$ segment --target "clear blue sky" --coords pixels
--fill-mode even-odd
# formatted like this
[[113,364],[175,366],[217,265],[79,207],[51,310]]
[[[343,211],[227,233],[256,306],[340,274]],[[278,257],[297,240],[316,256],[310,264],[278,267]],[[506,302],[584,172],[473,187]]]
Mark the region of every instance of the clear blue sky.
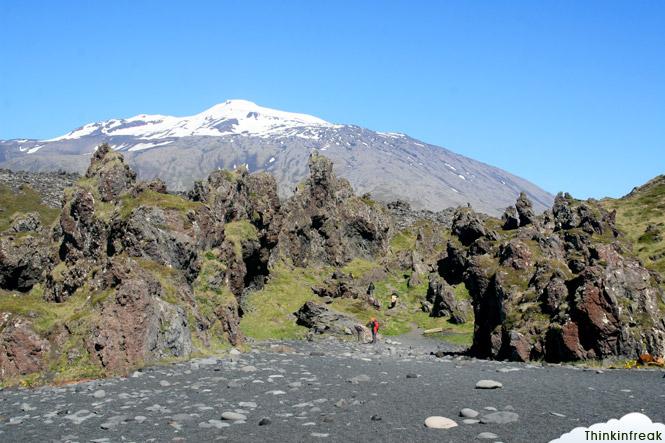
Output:
[[665,2],[623,1],[394,1],[186,1],[69,1],[65,2],[0,0],[0,138],[46,138],[60,135],[87,122],[146,113],[189,115],[229,98],[245,98],[264,106],[312,114],[337,123],[351,123],[381,131],[398,131],[516,173],[552,192],[567,190],[579,197],[619,196],[665,170]]

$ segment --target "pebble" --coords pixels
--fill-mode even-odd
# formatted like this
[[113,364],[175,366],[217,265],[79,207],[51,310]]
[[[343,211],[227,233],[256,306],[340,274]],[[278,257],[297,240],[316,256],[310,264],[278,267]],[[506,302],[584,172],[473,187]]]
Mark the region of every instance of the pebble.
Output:
[[554,412],[550,412],[550,414],[557,417],[564,418],[567,416],[565,415],[560,413]]
[[414,379],[420,377],[417,374],[413,373],[408,373],[407,375],[406,373],[406,378],[409,379]]
[[172,385],[167,381],[165,380],[160,380],[159,384],[163,387],[168,387]]
[[478,417],[479,413],[479,412],[473,409],[469,408],[463,408],[462,410],[461,408],[459,415],[460,417],[469,418],[474,418]]
[[263,426],[270,425],[272,422],[270,418],[266,417],[265,417],[261,419],[258,424],[259,426]]
[[478,389],[496,389],[501,388],[504,386],[500,382],[492,380],[481,380],[476,383],[475,388]]
[[314,433],[314,432],[310,434],[312,437],[321,438],[325,438],[329,436],[329,434],[327,433]]
[[76,412],[75,413],[64,416],[64,418],[69,420],[75,424],[78,425],[82,423],[84,421],[92,417],[96,416],[97,415],[93,413],[89,413],[91,412],[87,410],[80,410]]
[[518,421],[519,417],[517,413],[506,411],[500,411],[498,412],[494,412],[481,417],[480,421],[484,424],[505,424],[514,422]]
[[30,405],[26,403],[22,403],[21,406],[21,410],[25,412],[34,410],[37,408],[30,406]]
[[378,415],[372,415],[371,417],[371,421],[381,421],[382,419],[382,417]]
[[341,399],[335,403],[335,406],[339,408],[343,408],[347,407],[349,403],[348,402],[346,399]]
[[498,435],[495,434],[490,432],[482,432],[475,437],[478,439],[494,439],[498,438]]
[[458,426],[455,421],[445,417],[439,416],[429,416],[425,421],[425,426],[429,428],[438,429],[447,429],[452,428]]
[[240,407],[252,408],[256,408],[257,407],[257,403],[253,402],[239,402],[238,405]]
[[[217,419],[211,419],[207,422],[209,426],[219,429],[230,426],[229,424]],[[198,425],[201,426],[201,425],[202,424]]]
[[286,394],[286,392],[279,390],[269,390],[271,391],[267,391],[266,394],[277,395],[282,395]]
[[221,417],[223,420],[232,421],[244,421],[248,418],[243,414],[242,414],[230,411],[229,411],[222,413]]
[[232,355],[236,356],[241,354],[242,353],[235,348],[234,348],[229,351],[230,356],[231,355]]
[[116,427],[121,423],[125,422],[127,420],[127,416],[121,415],[117,416],[113,416],[109,418],[103,423],[100,425],[101,429],[108,430],[108,429],[112,429]]
[[98,390],[93,393],[93,397],[97,399],[100,399],[106,396],[106,394],[104,390]]
[[462,420],[464,424],[476,424],[480,423],[480,420],[476,419],[467,418]]
[[352,384],[357,384],[370,381],[370,377],[368,375],[363,374],[347,379],[348,380],[346,381]]

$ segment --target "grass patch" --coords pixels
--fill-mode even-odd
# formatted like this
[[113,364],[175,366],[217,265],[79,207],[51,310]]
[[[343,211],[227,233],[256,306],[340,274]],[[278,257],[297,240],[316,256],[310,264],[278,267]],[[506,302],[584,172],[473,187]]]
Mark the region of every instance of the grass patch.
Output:
[[240,327],[244,335],[257,339],[284,339],[301,338],[305,336],[306,328],[296,325],[293,313],[299,309],[306,301],[319,299],[311,290],[311,287],[321,283],[332,270],[325,268],[318,269],[304,268],[292,268],[280,261],[272,270],[268,281],[262,290],[249,294],[244,305],[244,314],[241,320]]
[[46,302],[43,298],[43,287],[38,283],[28,294],[20,294],[4,291],[0,291],[0,312],[10,312],[31,319],[35,332],[43,335],[52,330],[57,323],[61,323],[82,317],[90,313],[92,307],[108,298],[114,291],[91,292],[84,287],[78,290],[64,302],[60,303]]
[[38,213],[42,225],[46,227],[50,226],[57,218],[60,212],[60,209],[48,207],[42,203],[40,195],[35,191],[28,187],[24,187],[17,193],[4,185],[0,185],[0,207],[4,209],[0,214],[0,231],[4,231],[10,227],[13,216],[18,213],[25,213],[34,212]]
[[[622,198],[618,199],[605,199],[600,202],[608,211],[616,210],[616,223],[618,227],[626,236],[629,241],[635,246],[634,251],[647,268],[660,273],[665,277],[665,222],[665,176],[660,176]],[[646,232],[648,225],[654,225],[661,230],[660,240],[654,235]]]
[[403,251],[410,251],[415,249],[416,245],[416,234],[409,229],[406,229],[395,234],[390,240],[389,246],[392,253],[397,253]]
[[381,266],[376,262],[371,261],[364,259],[357,258],[346,264],[341,270],[344,274],[350,275],[355,279],[360,279],[373,271],[381,269]]
[[242,220],[240,221],[236,221],[226,224],[224,228],[225,238],[233,243],[235,252],[237,257],[242,257],[242,242],[249,240],[258,240],[258,233],[254,225],[252,225],[248,220]]
[[177,195],[160,193],[150,190],[145,190],[135,197],[127,195],[121,196],[121,203],[120,214],[121,218],[125,219],[137,208],[141,206],[156,207],[163,209],[175,210],[184,215],[190,210],[193,210],[202,205],[200,202],[194,202]]
[[162,297],[164,301],[173,304],[177,304],[179,299],[176,285],[176,281],[181,278],[180,273],[176,270],[168,266],[159,263],[153,260],[142,258],[135,258],[141,268],[149,272],[158,280],[164,291]]

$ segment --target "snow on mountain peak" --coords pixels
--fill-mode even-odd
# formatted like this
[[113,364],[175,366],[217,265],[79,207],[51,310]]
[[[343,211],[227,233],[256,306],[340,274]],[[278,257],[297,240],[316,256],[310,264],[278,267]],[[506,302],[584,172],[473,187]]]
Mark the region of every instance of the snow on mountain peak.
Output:
[[47,142],[76,139],[86,136],[94,135],[110,137],[115,136],[129,136],[144,139],[156,139],[195,136],[211,136],[240,135],[264,137],[275,136],[295,136],[305,138],[318,138],[318,129],[338,126],[313,116],[283,111],[262,107],[248,100],[226,100],[194,116],[180,117],[141,114],[127,119],[114,119],[96,123],[91,123],[62,136],[47,140]]

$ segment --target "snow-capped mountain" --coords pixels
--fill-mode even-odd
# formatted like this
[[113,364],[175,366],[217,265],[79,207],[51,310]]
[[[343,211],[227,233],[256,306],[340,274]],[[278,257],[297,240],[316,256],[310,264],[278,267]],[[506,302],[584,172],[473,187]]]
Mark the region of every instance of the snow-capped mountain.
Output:
[[349,179],[358,192],[368,192],[382,200],[404,199],[414,206],[436,210],[469,202],[477,209],[495,215],[514,202],[519,191],[525,191],[540,210],[551,204],[552,196],[529,182],[504,171],[398,133],[381,133],[350,125],[333,124],[313,116],[269,109],[244,100],[228,100],[193,116],[181,117],[142,114],[129,118],[90,123],[61,136],[46,140],[25,139],[0,141],[0,166],[12,169],[84,171],[88,163],[88,156],[101,142],[108,142],[115,150],[126,151],[125,156],[142,178],[161,177],[175,190],[184,190],[216,168],[234,168],[241,164],[247,165],[251,171],[266,170],[277,176],[281,194],[287,195],[306,174],[307,157],[312,150],[322,151],[334,161],[337,173]]
[[228,100],[225,102],[214,106],[201,113],[187,117],[178,117],[159,115],[139,115],[126,119],[114,119],[99,123],[91,123],[62,136],[44,141],[49,142],[64,140],[70,140],[92,135],[116,136],[130,136],[148,140],[200,136],[250,135],[261,137],[286,137],[291,135],[306,138],[316,138],[316,129],[337,126],[312,116],[269,109],[244,100]]

